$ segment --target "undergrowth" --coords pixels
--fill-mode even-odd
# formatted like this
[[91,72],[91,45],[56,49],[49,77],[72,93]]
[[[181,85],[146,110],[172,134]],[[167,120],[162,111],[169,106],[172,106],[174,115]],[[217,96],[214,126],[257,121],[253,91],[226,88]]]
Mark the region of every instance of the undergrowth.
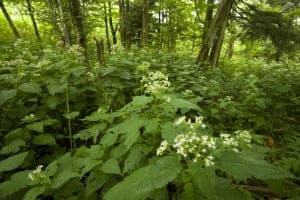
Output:
[[261,199],[268,197],[294,199],[300,196],[299,183],[300,166],[299,159],[299,106],[300,78],[299,61],[290,61],[275,63],[267,63],[262,60],[248,60],[238,59],[221,63],[219,68],[213,69],[202,68],[194,64],[192,57],[145,51],[115,51],[104,66],[91,63],[89,67],[85,67],[80,48],[73,46],[67,51],[58,48],[32,49],[28,43],[18,40],[13,46],[7,46],[5,52],[2,48],[0,68],[0,182],[0,199],[7,199],[158,199]]

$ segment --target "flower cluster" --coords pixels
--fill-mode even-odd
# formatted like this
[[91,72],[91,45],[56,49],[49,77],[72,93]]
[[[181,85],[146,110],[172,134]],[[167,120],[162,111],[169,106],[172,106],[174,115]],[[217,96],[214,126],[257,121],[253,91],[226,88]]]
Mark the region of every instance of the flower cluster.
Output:
[[203,122],[203,119],[205,119],[201,116],[196,116],[194,121],[193,123],[191,119],[188,119],[184,116],[179,118],[175,121],[175,125],[185,124],[189,126],[191,130],[192,129],[194,130],[198,128],[204,128],[202,129],[206,128],[206,126]]
[[219,136],[222,138],[222,143],[224,147],[230,148],[234,151],[237,152],[239,151],[238,148],[241,144],[245,144],[250,147],[251,147],[251,143],[252,139],[250,132],[246,130],[236,130],[233,135],[228,134],[224,134],[224,133]]
[[172,147],[177,150],[175,151],[184,158],[187,159],[191,159],[195,162],[196,162],[200,159],[204,160],[204,165],[208,167],[213,165],[214,163],[214,158],[209,154],[212,150],[216,149],[216,139],[207,135],[198,136],[195,132],[190,131],[189,133],[183,134],[178,135],[175,139],[175,143]]
[[168,79],[168,76],[159,71],[155,71],[157,72],[151,72],[147,75],[149,76],[143,76],[142,80],[140,81],[144,84],[145,92],[146,93],[154,95],[160,94],[165,92],[169,89],[170,85],[170,83]]
[[28,174],[28,178],[35,183],[49,183],[50,181],[49,177],[46,176],[42,171],[43,165],[38,165],[40,166],[36,166],[38,167],[30,173]]
[[36,120],[38,118],[34,115],[36,114],[30,113],[32,114],[27,115],[22,119],[20,120],[26,123],[32,122]]
[[149,70],[149,66],[150,66],[148,62],[143,62],[143,63],[137,66],[136,71],[139,72],[147,72]]
[[162,141],[158,149],[157,150],[157,155],[159,156],[163,154],[167,149],[169,146],[168,142],[165,140],[163,141]]

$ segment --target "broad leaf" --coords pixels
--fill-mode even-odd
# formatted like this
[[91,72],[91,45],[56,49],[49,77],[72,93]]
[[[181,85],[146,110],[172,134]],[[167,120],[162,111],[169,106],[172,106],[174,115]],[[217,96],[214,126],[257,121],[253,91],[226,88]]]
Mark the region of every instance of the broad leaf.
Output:
[[24,83],[20,85],[19,86],[19,90],[24,91],[22,92],[30,93],[39,94],[43,91],[42,90],[39,84],[31,82],[26,82],[28,83]]
[[3,172],[13,170],[19,167],[23,162],[26,157],[27,157],[28,153],[29,152],[22,152],[24,153],[20,153],[16,155],[10,157],[4,160],[0,161],[0,172]]
[[38,135],[34,137],[32,142],[34,143],[32,144],[41,145],[57,145],[55,138],[54,139],[53,135],[49,134],[42,134]]
[[44,193],[45,189],[45,187],[41,186],[36,186],[38,187],[34,187],[29,190],[24,197],[23,200],[33,200],[37,199],[37,197],[43,193]]
[[118,161],[114,158],[111,158],[105,162],[101,167],[101,169],[104,173],[111,174],[116,174],[120,175],[121,173]]
[[17,90],[16,89],[12,89],[10,90],[4,90],[0,91],[0,106],[6,102],[6,101],[11,99],[15,97],[17,93]]
[[108,179],[108,176],[99,171],[92,171],[89,176],[87,180],[86,191],[85,195],[86,197],[86,198],[91,195],[91,194],[95,192],[103,186]]
[[166,185],[177,177],[180,172],[180,165],[177,157],[171,156],[167,156],[165,157],[159,158],[156,162],[145,167],[139,169],[135,171],[127,177],[122,181],[113,187],[104,195],[103,200],[138,200],[146,198],[151,192]]
[[247,178],[254,177],[262,179],[278,179],[282,178],[293,177],[289,172],[284,169],[270,164],[259,156],[251,152],[242,152],[237,153],[233,152],[225,152],[217,163],[218,163],[217,167],[222,170],[228,173],[232,176],[240,180],[246,180]]

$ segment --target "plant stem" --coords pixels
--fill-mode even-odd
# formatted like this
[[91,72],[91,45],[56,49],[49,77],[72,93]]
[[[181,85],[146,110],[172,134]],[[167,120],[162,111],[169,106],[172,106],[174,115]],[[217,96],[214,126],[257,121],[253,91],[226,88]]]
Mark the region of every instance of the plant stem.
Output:
[[67,97],[66,102],[67,111],[68,129],[69,135],[70,145],[71,153],[73,149],[72,133],[71,125],[70,114],[69,99],[69,87],[67,83],[66,94],[66,99]]

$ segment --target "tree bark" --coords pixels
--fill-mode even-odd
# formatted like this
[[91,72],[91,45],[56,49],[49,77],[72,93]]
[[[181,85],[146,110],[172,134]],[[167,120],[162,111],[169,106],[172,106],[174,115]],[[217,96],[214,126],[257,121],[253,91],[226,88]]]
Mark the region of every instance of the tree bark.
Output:
[[69,47],[71,44],[71,28],[69,22],[67,11],[65,3],[67,3],[63,0],[57,0],[59,8],[61,22],[63,31],[64,37],[65,46]]
[[71,10],[72,17],[75,30],[76,38],[78,46],[79,44],[84,50],[85,62],[87,62],[87,57],[86,40],[85,31],[83,23],[83,17],[81,9],[80,1],[78,0],[70,0]]
[[30,0],[26,0],[27,5],[27,9],[29,14],[34,28],[35,34],[39,42],[40,40],[41,42],[41,39],[38,29],[34,14],[34,12],[32,8],[32,5]]
[[203,31],[202,38],[202,40],[203,42],[207,34],[207,32],[212,21],[213,17],[214,6],[215,0],[207,0],[207,5],[205,19]]
[[114,27],[112,17],[112,11],[111,0],[108,0],[108,10],[109,14],[108,18],[110,26],[112,36],[113,42],[113,44],[117,44],[116,28]]
[[142,44],[143,46],[147,46],[148,45],[149,35],[149,0],[143,0],[143,21],[142,38]]
[[203,42],[202,47],[200,51],[197,60],[198,65],[207,61],[213,66],[211,67],[215,67],[217,66],[220,53],[223,41],[225,30],[226,32],[226,27],[234,0],[222,0],[218,6],[218,8],[214,18],[213,19],[210,25],[205,38]]
[[52,26],[53,28],[53,30],[58,39],[61,39],[62,34],[58,24],[57,18],[58,14],[57,15],[56,8],[58,7],[57,0],[55,3],[55,0],[47,0],[48,8],[50,14]]
[[107,12],[106,3],[104,0],[104,19],[105,25],[106,39],[108,50],[110,55],[111,51],[111,47],[109,34],[108,25],[108,21]]
[[16,38],[20,38],[20,35],[10,16],[7,11],[3,2],[3,0],[0,0],[0,7],[8,23]]

